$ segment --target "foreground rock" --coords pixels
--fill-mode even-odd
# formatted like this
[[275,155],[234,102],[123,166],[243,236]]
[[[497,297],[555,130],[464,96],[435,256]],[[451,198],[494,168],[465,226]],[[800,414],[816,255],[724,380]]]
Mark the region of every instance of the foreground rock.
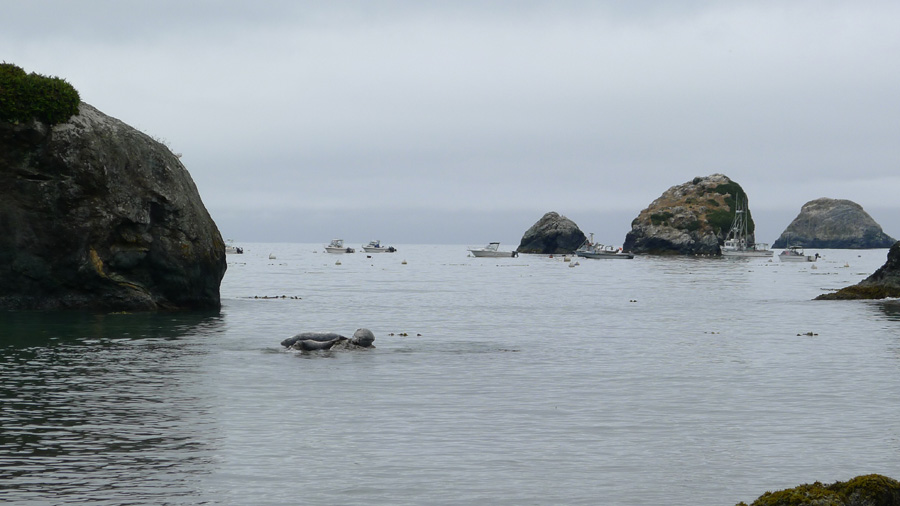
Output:
[[374,335],[369,329],[361,328],[356,330],[350,339],[336,333],[306,332],[297,334],[282,341],[281,345],[291,349],[302,351],[311,351],[337,349],[364,349],[375,348],[373,343],[375,339]]
[[[746,199],[746,194],[740,186],[722,174],[714,174],[706,177],[696,177],[692,181],[670,188],[643,210],[632,223],[632,229],[626,236],[622,249],[635,253],[695,255],[721,255],[720,246],[724,241],[734,218],[737,198]],[[755,242],[755,227],[748,207],[746,213],[751,245]]]
[[564,254],[573,252],[584,243],[586,236],[573,221],[555,212],[548,212],[537,222],[525,232],[516,251],[520,253],[549,254]]
[[772,248],[784,248],[790,246],[801,246],[807,248],[845,249],[889,248],[896,240],[884,233],[882,229],[860,205],[849,200],[821,198],[806,203],[802,206],[800,214],[796,217],[775,242]]
[[114,310],[220,308],[219,287],[226,268],[224,241],[207,211],[187,170],[167,147],[138,131],[82,102],[77,116],[52,127],[40,122],[0,122],[0,309],[71,308]]
[[895,242],[888,252],[886,263],[871,275],[859,283],[842,289],[835,292],[821,295],[815,299],[820,300],[880,299],[900,297],[900,242]]
[[[749,506],[900,506],[900,482],[882,475],[872,474],[856,477],[846,482],[836,482],[830,485],[824,485],[818,482],[776,492],[766,492]],[[741,502],[736,506],[747,506],[745,502]]]

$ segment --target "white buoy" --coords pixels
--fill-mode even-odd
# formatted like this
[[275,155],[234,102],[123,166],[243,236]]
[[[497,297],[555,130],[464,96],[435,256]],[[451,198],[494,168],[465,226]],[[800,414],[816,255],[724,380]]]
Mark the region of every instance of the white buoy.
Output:
[[276,258],[277,257],[273,254],[275,253],[270,253],[268,258],[271,260],[275,260]]
[[337,260],[335,264],[336,265],[342,265],[340,261],[341,260]]

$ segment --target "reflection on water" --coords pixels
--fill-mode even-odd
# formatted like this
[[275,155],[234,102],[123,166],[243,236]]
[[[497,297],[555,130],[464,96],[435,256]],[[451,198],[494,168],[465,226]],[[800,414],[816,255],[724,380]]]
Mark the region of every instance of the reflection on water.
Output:
[[208,415],[202,375],[203,339],[222,331],[219,314],[185,313],[100,314],[69,312],[25,312],[0,314],[0,434],[0,499],[14,504],[45,503],[50,496],[55,504],[86,501],[85,491],[89,489],[92,503],[153,502],[193,495],[192,476],[208,472],[212,453],[212,418]]
[[174,339],[194,333],[214,333],[223,326],[219,312],[153,312],[131,313],[99,313],[72,311],[57,312],[49,311],[27,311],[25,312],[0,312],[0,347],[45,345],[55,340],[76,341],[80,340],[139,339],[155,338],[162,339]]
[[900,321],[900,300],[890,300],[888,301],[880,301],[874,304],[888,321]]

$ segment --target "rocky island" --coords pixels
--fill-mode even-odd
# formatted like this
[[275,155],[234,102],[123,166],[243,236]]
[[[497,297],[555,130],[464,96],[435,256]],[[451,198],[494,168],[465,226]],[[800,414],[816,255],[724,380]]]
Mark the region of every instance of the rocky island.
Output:
[[[632,229],[626,236],[623,249],[634,253],[696,255],[721,255],[720,244],[724,241],[735,215],[737,198],[746,199],[746,193],[738,184],[722,174],[714,174],[706,177],[696,177],[691,181],[670,188],[643,210],[632,222]],[[746,213],[750,245],[755,241],[755,226],[748,207]]]
[[819,198],[803,205],[799,214],[788,226],[772,246],[776,248],[783,248],[791,246],[799,246],[807,248],[847,249],[888,248],[897,241],[884,233],[882,229],[860,205],[849,200],[826,198]]
[[551,254],[565,254],[572,253],[584,243],[586,236],[573,221],[555,212],[548,212],[537,222],[525,232],[516,251],[520,253]]
[[[0,68],[0,103],[4,105],[0,123],[0,309],[60,309],[145,310],[220,307],[219,286],[226,269],[224,243],[187,170],[169,148],[147,135],[81,101],[75,91],[62,80],[24,73],[19,67],[4,63]],[[43,89],[39,95],[27,95],[26,90]]]

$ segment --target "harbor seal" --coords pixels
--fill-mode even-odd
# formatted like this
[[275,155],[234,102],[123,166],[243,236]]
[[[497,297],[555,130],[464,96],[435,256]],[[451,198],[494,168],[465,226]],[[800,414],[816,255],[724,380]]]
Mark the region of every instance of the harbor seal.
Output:
[[308,341],[325,342],[340,339],[348,339],[340,334],[333,333],[315,332],[303,332],[295,335],[282,341],[281,344],[286,347],[291,347],[299,341],[310,340]]
[[318,341],[310,339],[300,340],[296,341],[290,348],[305,351],[327,350],[331,349],[337,344],[343,341],[347,341],[347,338],[341,337],[328,341]]
[[287,348],[304,351],[309,351],[339,349],[375,348],[373,344],[375,337],[371,330],[365,328],[361,328],[356,330],[351,338],[347,338],[337,333],[313,332],[303,332],[282,341],[281,344]]

